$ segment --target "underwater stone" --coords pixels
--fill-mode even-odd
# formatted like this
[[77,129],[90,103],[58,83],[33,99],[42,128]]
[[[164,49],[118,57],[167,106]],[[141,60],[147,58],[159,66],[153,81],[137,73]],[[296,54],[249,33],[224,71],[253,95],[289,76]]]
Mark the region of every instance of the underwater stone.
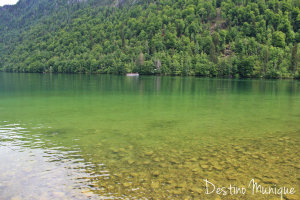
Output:
[[119,153],[119,150],[114,148],[113,148],[110,150],[114,153]]
[[153,151],[148,151],[144,153],[146,156],[150,156],[153,155]]
[[165,159],[166,158],[162,157],[161,156],[160,161],[165,161]]
[[193,187],[189,189],[191,192],[201,194],[203,192],[201,188]]
[[278,180],[275,179],[265,178],[264,177],[263,182],[266,184],[278,184],[279,183]]
[[129,176],[136,177],[138,176],[138,174],[133,172],[129,174],[131,175]]
[[170,163],[175,164],[179,164],[180,162],[178,160],[174,159],[170,159]]
[[113,175],[119,178],[122,178],[123,175],[120,173],[116,174]]
[[180,190],[172,190],[172,193],[175,195],[179,195],[183,192]]
[[159,166],[163,168],[167,167],[168,165],[165,163],[160,163]]
[[148,160],[147,160],[143,162],[143,164],[148,165],[152,162]]
[[187,187],[187,186],[186,182],[183,182],[178,184],[177,183],[176,188],[183,188]]
[[178,169],[180,169],[184,168],[184,166],[180,164],[180,165],[177,166]]
[[207,164],[207,161],[202,160],[198,163],[200,163],[200,165],[204,165]]
[[133,160],[127,160],[127,163],[131,165],[132,164],[136,162]]
[[152,175],[155,176],[159,176],[160,174],[161,173],[157,170],[153,172]]
[[193,163],[189,161],[185,161],[187,162],[184,162],[184,165],[187,167],[192,165]]
[[151,188],[155,189],[159,188],[159,183],[157,182],[152,182],[151,184]]
[[204,156],[204,157],[199,158],[202,160],[208,160],[208,158]]
[[218,170],[219,171],[223,170],[222,169],[222,167],[220,165],[216,164],[215,166],[214,164],[214,169]]
[[194,157],[189,160],[192,162],[196,162],[198,159]]
[[111,191],[115,189],[116,188],[112,185],[110,185],[106,188]]
[[166,183],[172,185],[174,184],[174,181],[172,180],[167,180]]
[[201,168],[206,169],[210,168],[208,167],[210,166],[203,164],[205,165],[201,165]]
[[192,172],[197,172],[202,171],[198,168],[194,168],[193,167]]
[[124,185],[123,186],[125,187],[129,187],[133,184],[132,183],[126,182],[122,184]]

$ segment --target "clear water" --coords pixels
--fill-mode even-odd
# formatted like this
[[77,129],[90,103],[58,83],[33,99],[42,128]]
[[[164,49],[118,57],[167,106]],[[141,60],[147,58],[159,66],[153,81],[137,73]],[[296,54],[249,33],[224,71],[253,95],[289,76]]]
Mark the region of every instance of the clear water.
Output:
[[[300,199],[300,82],[289,80],[253,80],[207,79],[191,77],[134,77],[99,75],[15,74],[0,73],[0,199],[125,199],[280,199],[282,195],[253,193],[248,183],[253,179],[262,186],[295,188],[296,194],[282,196],[287,199]],[[217,187],[235,186],[248,188],[245,194],[206,194],[207,190],[204,179],[207,179]]]

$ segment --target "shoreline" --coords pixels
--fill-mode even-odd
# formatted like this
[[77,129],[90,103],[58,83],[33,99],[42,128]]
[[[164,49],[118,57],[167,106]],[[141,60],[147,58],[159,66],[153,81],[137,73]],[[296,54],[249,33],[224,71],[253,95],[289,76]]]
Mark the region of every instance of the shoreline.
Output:
[[[207,76],[187,75],[176,75],[152,74],[143,74],[139,73],[139,77],[150,77],[154,76],[155,77],[191,77],[207,79],[216,79],[235,80],[293,80],[300,81],[300,78],[274,78],[254,77],[250,78],[232,77],[225,77],[211,76]],[[117,76],[121,76],[126,77],[126,73],[122,74],[104,73],[67,73],[47,72],[41,72],[43,73],[37,72],[17,72],[3,71],[2,72],[0,68],[0,73],[17,74],[51,74],[59,75],[57,74],[74,75],[104,75]]]

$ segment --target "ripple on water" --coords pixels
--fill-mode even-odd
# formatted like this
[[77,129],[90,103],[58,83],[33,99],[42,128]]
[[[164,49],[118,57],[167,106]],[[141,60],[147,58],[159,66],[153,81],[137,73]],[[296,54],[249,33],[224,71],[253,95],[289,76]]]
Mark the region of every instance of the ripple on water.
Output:
[[[20,124],[7,124],[4,126],[0,126],[0,156],[1,160],[0,165],[0,199],[17,199],[28,200],[57,199],[99,199],[99,196],[91,192],[89,184],[87,183],[92,176],[86,172],[85,168],[90,168],[78,154],[79,150],[74,149],[65,153],[60,150],[66,150],[66,147],[57,147],[50,149],[40,148],[44,146],[44,142],[38,138],[34,137],[26,137],[29,131],[23,132],[27,128],[22,128]],[[67,155],[72,155],[78,159],[66,156]],[[88,177],[85,179],[80,179],[83,177]]]

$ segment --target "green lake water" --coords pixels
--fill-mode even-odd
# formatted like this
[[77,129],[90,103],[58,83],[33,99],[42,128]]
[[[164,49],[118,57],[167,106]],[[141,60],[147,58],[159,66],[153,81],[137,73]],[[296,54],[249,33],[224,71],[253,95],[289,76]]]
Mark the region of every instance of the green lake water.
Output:
[[[251,80],[209,79],[190,77],[174,77],[146,76],[134,77],[99,75],[19,74],[0,73],[0,199],[6,200],[83,199],[267,199],[281,199],[281,195],[253,193],[249,184],[252,179],[264,187],[282,187],[295,188],[296,194],[283,195],[284,199],[300,199],[300,82],[291,80]],[[212,191],[212,185],[207,189],[204,178],[218,187],[226,187],[227,195],[215,193],[206,194],[207,190]],[[245,194],[228,194],[229,185],[248,188]]]

